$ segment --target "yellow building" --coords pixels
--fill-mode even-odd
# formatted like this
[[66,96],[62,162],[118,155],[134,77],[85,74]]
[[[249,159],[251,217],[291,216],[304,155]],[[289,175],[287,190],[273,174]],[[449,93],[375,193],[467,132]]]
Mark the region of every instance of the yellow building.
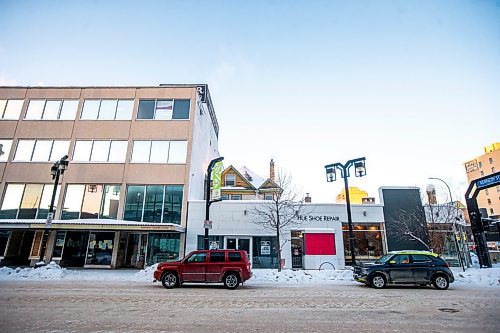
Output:
[[[362,199],[368,197],[368,193],[366,191],[362,190],[357,187],[349,187],[349,191],[350,201],[353,204],[362,204]],[[341,203],[346,202],[346,196],[345,189],[344,189],[337,195],[336,200],[337,203]]]
[[[476,179],[498,172],[500,168],[500,141],[484,147],[484,154],[479,156],[474,159],[469,161],[464,164],[465,166],[468,183]],[[477,198],[477,201],[479,208],[485,208],[489,216],[500,216],[500,185],[498,186],[480,191]]]

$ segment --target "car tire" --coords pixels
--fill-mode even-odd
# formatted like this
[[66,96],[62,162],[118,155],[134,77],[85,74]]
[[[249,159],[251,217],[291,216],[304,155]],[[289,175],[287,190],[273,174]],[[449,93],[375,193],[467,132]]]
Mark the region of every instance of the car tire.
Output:
[[381,289],[387,286],[387,281],[384,275],[382,274],[376,274],[372,276],[371,283],[370,283],[373,288],[380,289]]
[[432,283],[435,288],[439,290],[444,290],[448,289],[449,285],[449,279],[446,275],[442,274],[437,274],[439,275],[434,276],[432,280]]
[[165,288],[170,289],[174,288],[179,285],[179,280],[177,274],[173,272],[165,272],[163,275],[161,280],[162,284]]
[[232,290],[237,289],[240,283],[240,279],[237,273],[229,273],[225,275],[223,281],[225,288]]

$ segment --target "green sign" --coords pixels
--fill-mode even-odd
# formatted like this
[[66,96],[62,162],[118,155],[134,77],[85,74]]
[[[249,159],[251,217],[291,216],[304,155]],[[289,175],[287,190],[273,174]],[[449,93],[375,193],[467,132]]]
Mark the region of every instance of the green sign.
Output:
[[223,169],[223,166],[222,161],[218,161],[220,162],[215,163],[212,169],[211,177],[212,181],[212,200],[215,200],[220,199],[221,195],[221,177]]

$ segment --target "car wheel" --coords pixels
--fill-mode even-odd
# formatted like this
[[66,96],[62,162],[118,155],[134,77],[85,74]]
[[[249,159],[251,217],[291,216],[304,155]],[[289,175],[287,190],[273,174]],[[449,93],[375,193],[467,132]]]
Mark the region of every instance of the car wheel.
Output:
[[377,289],[381,289],[385,287],[387,283],[385,277],[381,274],[375,274],[372,278],[371,283],[372,287],[373,287]]
[[163,274],[162,279],[162,284],[165,288],[170,289],[171,289],[177,286],[178,284],[178,279],[177,275],[173,272],[167,272]]
[[435,288],[440,290],[444,290],[448,289],[449,285],[449,280],[447,276],[440,274],[441,275],[437,275],[433,278],[432,283]]
[[237,274],[233,273],[228,273],[224,278],[223,283],[224,281],[224,286],[228,289],[233,290],[237,288],[238,288],[240,281],[239,282],[239,277]]

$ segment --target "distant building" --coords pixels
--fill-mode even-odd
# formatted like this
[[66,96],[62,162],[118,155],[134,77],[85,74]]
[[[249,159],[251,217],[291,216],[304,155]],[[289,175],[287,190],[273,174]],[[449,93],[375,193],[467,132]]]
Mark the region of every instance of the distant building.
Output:
[[[476,158],[465,163],[466,175],[469,184],[474,180],[494,173],[500,171],[500,141],[484,147],[484,154],[477,157]],[[479,208],[485,208],[489,217],[496,218],[500,218],[500,185],[480,191],[477,197],[477,201]]]
[[[349,192],[350,202],[353,204],[359,204],[363,203],[363,198],[364,198],[368,197],[368,193],[366,191],[362,190],[357,187],[349,187]],[[337,195],[336,199],[336,203],[345,203],[346,201],[346,196],[345,189],[344,189]]]

